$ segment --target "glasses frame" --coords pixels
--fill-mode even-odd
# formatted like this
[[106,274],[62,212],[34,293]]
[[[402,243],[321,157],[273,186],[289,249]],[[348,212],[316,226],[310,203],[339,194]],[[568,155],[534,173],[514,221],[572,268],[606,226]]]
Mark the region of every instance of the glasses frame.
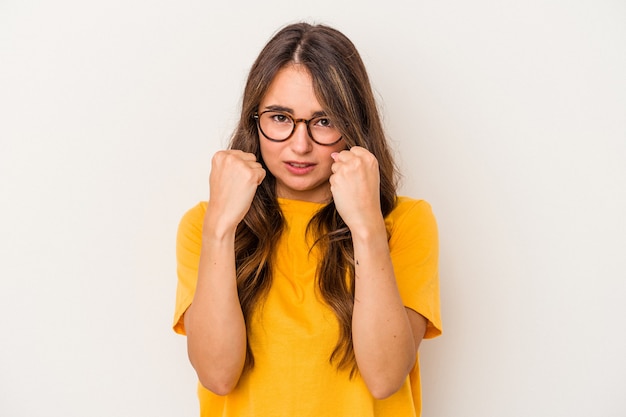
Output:
[[[342,135],[335,141],[331,143],[322,143],[317,141],[313,136],[311,132],[309,124],[313,120],[317,119],[324,118],[324,116],[318,116],[308,119],[299,118],[299,119],[294,118],[292,115],[286,112],[273,110],[267,110],[260,113],[256,112],[254,113],[253,118],[255,119],[258,129],[267,140],[278,143],[287,141],[292,137],[296,129],[298,123],[304,123],[306,127],[309,138],[315,143],[321,146],[332,146],[338,143],[343,137]],[[269,112],[280,114],[285,116],[291,119],[293,123],[291,133],[284,139],[274,139],[270,137],[265,133],[261,127],[260,120],[262,115]]]

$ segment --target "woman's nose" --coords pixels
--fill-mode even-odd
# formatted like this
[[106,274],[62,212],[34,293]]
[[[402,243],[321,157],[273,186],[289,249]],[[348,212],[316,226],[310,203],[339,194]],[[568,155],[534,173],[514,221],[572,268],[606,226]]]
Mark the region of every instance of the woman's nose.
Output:
[[306,153],[311,150],[313,145],[307,129],[306,123],[302,122],[297,122],[295,128],[294,133],[290,139],[290,143],[293,150],[298,153]]

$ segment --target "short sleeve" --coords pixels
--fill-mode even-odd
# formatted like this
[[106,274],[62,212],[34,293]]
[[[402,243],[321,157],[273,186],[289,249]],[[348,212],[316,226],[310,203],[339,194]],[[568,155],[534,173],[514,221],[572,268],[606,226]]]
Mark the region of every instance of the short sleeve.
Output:
[[442,333],[440,305],[438,266],[439,248],[437,223],[429,203],[423,200],[415,200],[405,197],[399,197],[397,206],[386,220],[390,235],[389,246],[399,291],[405,306],[414,310],[429,320],[424,338],[434,338]]
[[175,308],[173,324],[173,329],[176,333],[184,335],[185,333],[183,318],[184,313],[191,304],[195,294],[202,239],[202,228],[204,216],[207,207],[207,203],[200,203],[185,213],[179,224],[176,240],[177,277],[178,277]]

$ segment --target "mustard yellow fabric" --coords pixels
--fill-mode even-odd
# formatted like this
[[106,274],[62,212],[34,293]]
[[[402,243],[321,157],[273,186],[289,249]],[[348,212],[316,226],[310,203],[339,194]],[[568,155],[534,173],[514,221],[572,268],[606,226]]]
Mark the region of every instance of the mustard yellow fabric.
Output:
[[[339,335],[336,317],[316,293],[315,279],[316,261],[314,252],[310,255],[304,231],[312,215],[323,206],[315,203],[278,199],[288,226],[277,248],[275,275],[267,300],[255,311],[251,320],[248,338],[255,357],[255,367],[242,376],[235,390],[227,396],[217,396],[198,384],[201,416],[275,417],[399,417],[420,416],[421,406],[419,364],[415,366],[402,388],[395,394],[385,400],[374,400],[359,375],[351,380],[347,372],[339,371],[328,361]],[[385,221],[390,234],[389,245],[397,281],[404,304],[429,319],[425,338],[441,335],[438,272],[438,237],[436,223],[429,203],[400,196],[397,206]],[[186,334],[182,318],[194,295],[201,244],[202,222],[208,204],[203,202],[188,211],[181,220],[177,238],[177,253],[178,283],[173,329],[180,334]]]

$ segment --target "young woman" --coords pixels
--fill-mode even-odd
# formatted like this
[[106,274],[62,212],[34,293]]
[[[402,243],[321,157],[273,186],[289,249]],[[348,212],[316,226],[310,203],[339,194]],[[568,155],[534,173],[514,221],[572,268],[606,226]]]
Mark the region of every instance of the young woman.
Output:
[[199,378],[201,416],[419,416],[421,407],[417,351],[422,339],[440,335],[437,226],[429,205],[425,201],[396,196],[396,173],[364,65],[352,42],[334,28],[299,23],[284,27],[269,41],[253,65],[246,84],[240,120],[228,150],[217,152],[212,159],[209,200],[189,210],[181,221],[177,238],[178,283],[174,330],[187,336],[189,358]]

